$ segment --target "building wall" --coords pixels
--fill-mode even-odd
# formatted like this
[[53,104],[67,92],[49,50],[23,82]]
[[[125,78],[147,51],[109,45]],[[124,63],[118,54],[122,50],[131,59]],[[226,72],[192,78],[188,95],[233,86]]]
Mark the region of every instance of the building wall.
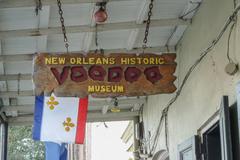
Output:
[[92,125],[91,123],[87,123],[86,126],[85,140],[84,144],[80,145],[81,144],[69,144],[68,147],[68,160],[91,160],[91,148],[92,142],[91,144],[92,135],[91,131],[92,129]]
[[[224,35],[224,36],[214,49],[207,56],[199,65],[191,75],[177,101],[172,106],[169,112],[169,144],[170,160],[177,160],[177,145],[192,136],[197,134],[197,131],[203,123],[219,109],[221,99],[222,95],[228,95],[230,99],[230,103],[236,101],[235,92],[236,84],[240,79],[240,75],[239,71],[235,76],[230,76],[225,73],[224,68],[228,61],[226,56],[228,31]],[[199,57],[201,52],[211,43],[222,28],[227,18],[233,11],[233,0],[204,0],[192,23],[188,28],[179,44],[177,48],[177,60],[178,64],[176,85],[179,87],[188,69],[195,61]],[[173,95],[157,95],[153,96],[149,96],[148,101],[144,109],[144,119],[146,132],[150,131],[151,137],[154,136],[161,114],[162,109]],[[240,63],[240,47],[235,44],[240,44],[239,37],[239,32],[235,27],[232,37],[230,49],[230,55],[235,62]],[[163,127],[156,151],[161,149],[165,149],[164,127]],[[238,29],[240,28],[238,23]]]

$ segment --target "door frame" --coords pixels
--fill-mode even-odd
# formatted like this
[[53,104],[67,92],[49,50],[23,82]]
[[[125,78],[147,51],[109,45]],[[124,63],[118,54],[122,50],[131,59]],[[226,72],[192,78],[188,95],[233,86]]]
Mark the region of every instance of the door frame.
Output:
[[201,142],[203,142],[203,141],[202,137],[204,133],[208,130],[215,124],[220,120],[220,116],[219,112],[220,114],[219,110],[217,110],[202,126],[197,130],[197,134],[200,138],[201,136]]
[[203,152],[204,153],[202,144],[204,143],[204,139],[203,135],[217,123],[219,123],[220,117],[220,111],[218,110],[206,121],[205,121],[203,125],[197,130],[197,134],[199,138],[199,143],[201,143],[200,152],[201,153],[200,158],[202,160],[204,160],[204,156]]

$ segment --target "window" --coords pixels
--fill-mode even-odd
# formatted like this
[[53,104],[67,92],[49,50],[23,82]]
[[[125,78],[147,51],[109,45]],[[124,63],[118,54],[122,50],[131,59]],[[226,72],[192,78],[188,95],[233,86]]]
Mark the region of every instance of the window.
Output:
[[4,127],[3,123],[0,123],[0,143],[1,141],[0,146],[0,159],[5,159],[3,158],[4,152],[4,138],[3,134],[5,134],[3,132],[4,128],[2,127]]
[[182,143],[178,147],[178,160],[228,160],[239,159],[239,129],[238,118],[239,116],[237,111],[239,108],[235,104],[235,107],[229,107],[228,96],[223,96],[219,112],[217,112],[211,117],[203,125],[198,131],[198,135],[191,138]]
[[203,146],[204,148],[203,152],[204,160],[221,160],[221,145],[220,130],[219,121],[215,124],[208,130],[203,134]]
[[198,147],[198,140],[197,136],[193,136],[195,137],[192,137],[179,145],[178,146],[178,160],[198,160],[198,154],[199,156]]
[[0,143],[1,141],[0,146],[0,158],[4,160],[6,159],[6,154],[7,150],[6,146],[7,144],[5,140],[7,137],[6,138],[7,132],[7,128],[8,126],[6,122],[5,124],[2,120],[2,122],[0,122]]

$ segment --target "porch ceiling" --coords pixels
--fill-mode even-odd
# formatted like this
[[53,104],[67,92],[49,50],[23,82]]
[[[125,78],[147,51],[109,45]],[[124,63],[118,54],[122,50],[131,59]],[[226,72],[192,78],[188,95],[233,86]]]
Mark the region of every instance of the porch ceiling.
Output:
[[[3,99],[4,107],[1,112],[4,111],[9,118],[11,122],[18,121],[21,117],[33,114],[34,97],[32,92],[33,86],[31,79],[32,67],[32,55],[36,52],[65,52],[65,50],[60,25],[57,5],[55,0],[42,0],[43,6],[38,16],[35,13],[35,0],[0,0],[0,95]],[[139,52],[142,44],[146,17],[148,9],[149,0],[109,0],[107,4],[107,10],[109,17],[107,21],[104,25],[99,25],[99,46],[109,52]],[[200,0],[191,1],[187,0],[154,0],[153,14],[148,43],[149,51],[160,54],[166,50],[166,45],[168,45],[171,51],[174,51],[174,47],[178,42],[189,24],[194,12],[185,17],[186,21],[178,18],[195,8],[197,4]],[[93,13],[98,8],[94,5],[97,0],[62,0],[65,23],[67,27],[67,33],[70,44],[69,52],[88,52],[96,49],[94,41],[95,24],[93,18]],[[145,97],[130,97],[132,98],[122,97],[119,101],[121,109],[129,112],[136,111],[145,101]],[[91,97],[90,101],[89,112],[99,112],[100,117],[106,106],[112,107],[112,101],[109,99],[97,99]],[[36,31],[40,31],[40,35],[35,35]],[[21,80],[18,86],[18,79]],[[12,115],[16,118],[11,119]]]

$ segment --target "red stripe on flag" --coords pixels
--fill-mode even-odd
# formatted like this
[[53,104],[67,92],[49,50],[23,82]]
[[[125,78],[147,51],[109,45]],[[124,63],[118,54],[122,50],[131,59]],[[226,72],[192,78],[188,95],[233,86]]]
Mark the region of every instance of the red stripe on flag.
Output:
[[85,133],[86,121],[87,117],[88,103],[88,97],[84,98],[80,98],[79,102],[78,115],[78,121],[76,134],[76,138],[75,140],[76,144],[83,144],[84,142]]

